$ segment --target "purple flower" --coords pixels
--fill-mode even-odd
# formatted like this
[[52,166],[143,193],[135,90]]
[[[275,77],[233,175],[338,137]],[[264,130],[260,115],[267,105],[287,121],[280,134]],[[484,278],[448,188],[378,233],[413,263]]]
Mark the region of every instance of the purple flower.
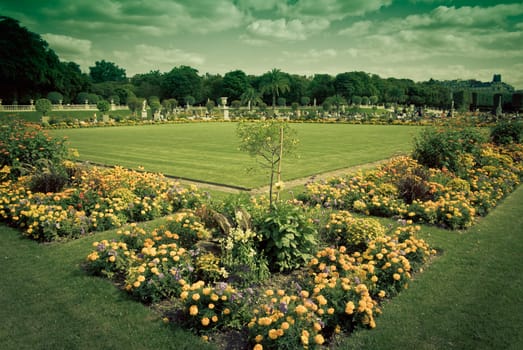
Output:
[[288,310],[288,306],[287,303],[283,302],[281,302],[279,306],[279,310],[285,314],[285,312],[286,314]]

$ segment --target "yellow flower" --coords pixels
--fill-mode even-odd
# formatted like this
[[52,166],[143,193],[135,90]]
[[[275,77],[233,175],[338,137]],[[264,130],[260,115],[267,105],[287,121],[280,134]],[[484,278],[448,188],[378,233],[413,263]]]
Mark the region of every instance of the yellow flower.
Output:
[[258,343],[259,344],[256,344],[253,348],[253,350],[263,350],[263,346],[262,345]]
[[291,325],[287,322],[283,322],[281,325],[281,329],[286,330],[288,330],[290,326]]
[[136,280],[133,284],[134,287],[137,288],[140,286],[141,282],[137,281]]
[[208,308],[212,310],[213,308],[214,310],[215,306],[213,303],[209,303],[208,306]]
[[303,305],[299,304],[301,305],[296,306],[295,311],[296,313],[300,315],[303,314],[307,312],[307,308]]
[[382,290],[378,293],[378,295],[380,298],[384,298],[386,296],[386,292]]
[[331,307],[332,308],[327,309],[327,313],[330,315],[334,314],[335,310],[335,309]]
[[263,340],[263,336],[259,334],[257,336],[256,334],[255,340],[258,344],[259,343]]
[[204,326],[208,326],[210,322],[210,319],[207,317],[203,317],[201,321],[201,324]]
[[352,301],[348,301],[350,302],[347,302],[345,310],[345,314],[346,313],[350,315],[353,314],[355,307],[354,303]]
[[218,317],[215,315],[213,315],[211,319],[212,321],[212,322],[216,323],[218,321]]
[[198,301],[200,299],[200,295],[197,293],[196,293],[192,295],[192,298],[194,301]]
[[314,338],[315,343],[320,345],[324,343],[324,338],[321,334],[317,334]]
[[300,338],[303,345],[308,345],[309,343],[309,332],[305,330],[303,330]]
[[273,328],[269,330],[268,335],[270,339],[274,340],[278,338],[278,334],[277,330]]
[[399,281],[401,279],[401,275],[397,273],[394,273],[393,275],[393,279],[397,281]]
[[191,305],[190,309],[189,310],[190,315],[192,316],[196,316],[198,313],[198,309],[197,305]]
[[225,308],[223,311],[224,316],[225,315],[229,315],[230,313],[230,309],[229,308]]
[[137,278],[137,281],[142,282],[146,281],[145,280],[145,276],[141,275],[140,274]]

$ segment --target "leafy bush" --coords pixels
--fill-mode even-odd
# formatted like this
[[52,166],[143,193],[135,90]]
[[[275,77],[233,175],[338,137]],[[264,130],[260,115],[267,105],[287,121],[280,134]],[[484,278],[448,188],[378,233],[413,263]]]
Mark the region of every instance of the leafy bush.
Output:
[[44,193],[53,192],[60,192],[69,181],[69,177],[65,167],[60,164],[56,164],[46,159],[41,159],[37,162],[36,169],[31,177],[30,184],[30,190],[33,192],[40,192]]
[[0,167],[5,166],[11,167],[11,178],[16,178],[22,173],[22,169],[30,165],[35,165],[41,159],[45,159],[52,163],[58,164],[67,154],[67,150],[65,146],[65,140],[51,137],[39,126],[35,124],[30,124],[15,120],[7,123],[0,126]]
[[475,158],[479,158],[482,143],[485,143],[485,138],[481,132],[475,129],[442,129],[428,128],[423,130],[419,136],[415,138],[415,145],[412,157],[421,164],[431,168],[441,169],[445,168],[459,175],[466,175],[466,168],[464,170],[459,158],[466,153],[472,154]]
[[493,143],[497,145],[504,145],[512,143],[520,143],[522,139],[523,131],[523,124],[520,122],[511,122],[503,121],[498,123],[492,128],[490,133],[490,137]]
[[330,215],[330,219],[326,227],[326,232],[329,243],[334,243],[339,246],[346,246],[350,251],[363,250],[367,249],[367,243],[371,240],[384,235],[385,229],[377,220],[369,218],[355,218],[347,211],[340,211]]
[[310,258],[316,246],[316,242],[317,232],[310,219],[301,207],[291,204],[279,202],[280,203],[273,203],[269,211],[261,212],[260,216],[254,218],[254,230],[263,237],[260,245],[268,260],[271,270],[287,271],[304,265]]

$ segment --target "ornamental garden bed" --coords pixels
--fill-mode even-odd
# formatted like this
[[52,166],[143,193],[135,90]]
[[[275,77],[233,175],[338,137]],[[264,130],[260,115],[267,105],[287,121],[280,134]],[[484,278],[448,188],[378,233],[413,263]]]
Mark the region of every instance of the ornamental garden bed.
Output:
[[[111,279],[134,298],[148,304],[162,306],[165,321],[181,325],[208,339],[220,338],[215,335],[232,330],[245,336],[242,344],[254,348],[317,348],[329,343],[340,333],[347,334],[359,328],[375,328],[382,301],[400,292],[436,251],[416,236],[419,222],[439,225],[452,229],[468,228],[479,215],[484,215],[518,184],[522,173],[522,145],[497,146],[481,143],[477,153],[456,152],[459,161],[440,168],[427,168],[410,158],[402,157],[371,171],[308,186],[307,191],[297,200],[268,204],[263,198],[233,197],[219,203],[206,199],[194,188],[185,188],[164,179],[161,175],[128,171],[121,168],[110,169],[67,167],[67,185],[64,190],[46,193],[31,190],[43,175],[53,174],[52,169],[12,180],[10,167],[3,166],[1,217],[9,224],[20,228],[26,236],[43,241],[66,239],[121,226],[116,239],[95,242],[83,268],[88,272]],[[399,221],[387,228],[374,219],[356,216],[345,209],[371,215],[395,216]],[[167,215],[171,214],[162,225],[145,229],[133,223]],[[280,284],[267,284],[271,274],[286,276]]]

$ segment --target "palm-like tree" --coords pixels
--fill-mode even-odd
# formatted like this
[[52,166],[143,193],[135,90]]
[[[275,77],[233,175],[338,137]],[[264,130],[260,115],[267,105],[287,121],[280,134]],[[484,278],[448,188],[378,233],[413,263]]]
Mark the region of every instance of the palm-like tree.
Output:
[[251,87],[248,87],[241,96],[241,100],[242,104],[247,104],[249,109],[251,111],[251,107],[263,102],[258,91]]
[[272,103],[273,109],[275,109],[276,103],[276,98],[280,93],[284,93],[290,91],[289,81],[282,72],[278,69],[275,68],[270,71],[264,74],[261,89],[262,93],[267,93],[267,92],[272,94]]

